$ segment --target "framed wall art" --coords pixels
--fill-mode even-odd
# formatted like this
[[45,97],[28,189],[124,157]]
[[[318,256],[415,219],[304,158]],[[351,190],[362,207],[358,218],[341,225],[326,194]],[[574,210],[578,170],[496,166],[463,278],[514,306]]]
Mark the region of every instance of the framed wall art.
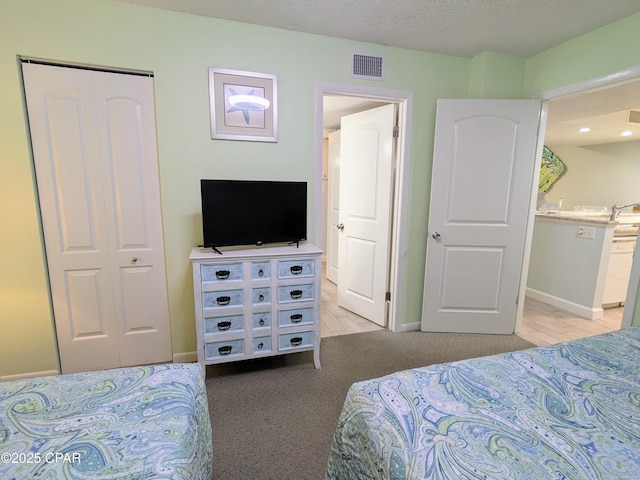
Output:
[[211,138],[216,139],[254,141],[277,142],[277,79],[276,75],[215,68],[209,68],[210,109],[211,119]]

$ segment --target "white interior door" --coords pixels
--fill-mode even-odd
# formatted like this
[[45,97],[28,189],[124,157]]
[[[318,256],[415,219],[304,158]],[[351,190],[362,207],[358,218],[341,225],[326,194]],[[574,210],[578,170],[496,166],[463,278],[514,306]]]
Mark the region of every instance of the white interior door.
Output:
[[437,110],[423,307],[422,331],[431,331],[510,334],[514,332],[535,160],[541,102],[534,100],[439,100]]
[[326,278],[337,285],[338,282],[338,254],[339,248],[338,244],[339,232],[338,228],[339,220],[339,202],[340,180],[340,137],[341,133],[339,130],[328,134],[328,154],[327,171],[328,175],[327,190],[327,230],[326,253]]
[[388,288],[388,275],[390,248],[391,203],[393,179],[394,140],[393,133],[396,115],[396,106],[392,104],[343,117],[341,124],[339,215],[338,233],[339,257],[337,296],[338,305],[347,309],[382,326],[386,324],[386,292]]
[[63,373],[171,361],[171,350],[155,130],[155,119],[152,77],[32,64],[22,64],[37,181],[61,365]]

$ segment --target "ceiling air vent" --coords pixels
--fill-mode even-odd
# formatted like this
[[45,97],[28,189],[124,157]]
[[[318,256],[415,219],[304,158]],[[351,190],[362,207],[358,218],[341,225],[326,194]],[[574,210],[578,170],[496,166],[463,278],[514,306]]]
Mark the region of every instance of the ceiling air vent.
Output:
[[628,123],[635,123],[640,124],[640,111],[636,110],[630,110],[629,113],[628,119]]
[[383,57],[360,54],[353,54],[351,62],[351,77],[372,80],[384,80],[384,59]]

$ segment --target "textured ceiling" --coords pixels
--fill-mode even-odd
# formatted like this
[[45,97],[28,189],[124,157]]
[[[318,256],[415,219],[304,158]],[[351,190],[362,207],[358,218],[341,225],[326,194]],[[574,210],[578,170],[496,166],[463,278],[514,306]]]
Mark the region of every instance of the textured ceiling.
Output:
[[120,0],[126,2],[181,12],[372,43],[457,56],[471,57],[486,51],[527,57],[632,14],[640,11],[640,0],[322,0]]
[[[583,146],[630,141],[637,141],[640,137],[640,124],[628,122],[630,110],[640,111],[640,81],[635,81],[595,91],[553,100],[548,104],[547,125],[545,140],[546,145],[576,145]],[[624,137],[620,135],[625,130],[631,131],[632,135]],[[590,127],[590,132],[580,132],[581,127]]]

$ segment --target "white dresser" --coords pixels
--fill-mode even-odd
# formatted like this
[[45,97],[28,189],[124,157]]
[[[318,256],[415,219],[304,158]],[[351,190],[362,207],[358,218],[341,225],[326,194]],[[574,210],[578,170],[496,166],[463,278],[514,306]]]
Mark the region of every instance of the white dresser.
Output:
[[313,350],[315,368],[320,369],[319,349],[320,343],[320,279],[322,250],[312,244],[304,244],[299,246],[269,247],[246,249],[221,249],[222,255],[209,248],[193,248],[190,257],[193,268],[198,360],[202,365],[222,363],[240,360]]

